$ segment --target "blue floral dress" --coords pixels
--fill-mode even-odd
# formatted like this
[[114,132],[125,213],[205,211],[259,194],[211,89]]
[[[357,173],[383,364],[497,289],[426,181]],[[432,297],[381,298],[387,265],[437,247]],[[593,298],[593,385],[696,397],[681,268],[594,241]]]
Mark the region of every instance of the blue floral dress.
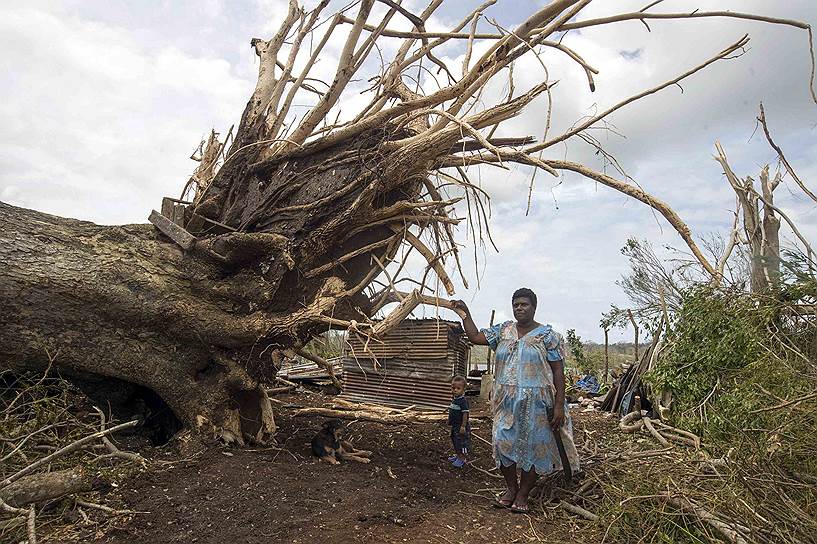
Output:
[[[499,466],[508,466],[515,463],[523,470],[528,471],[533,467],[540,476],[563,468],[552,430],[549,423],[548,411],[553,408],[555,397],[553,374],[548,361],[564,360],[564,351],[560,335],[551,329],[551,325],[540,325],[519,339],[515,321],[510,321],[482,330],[490,346],[495,352],[495,368],[492,398],[494,458]],[[571,468],[575,473],[579,468],[579,459],[572,435],[572,422],[567,405],[564,406],[565,422],[560,431],[562,439]]]

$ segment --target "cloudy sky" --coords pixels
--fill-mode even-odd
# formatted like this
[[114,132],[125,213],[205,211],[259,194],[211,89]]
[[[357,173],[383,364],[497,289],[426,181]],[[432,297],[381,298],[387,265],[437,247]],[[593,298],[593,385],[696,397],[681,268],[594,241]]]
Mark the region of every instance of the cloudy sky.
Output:
[[[211,127],[224,131],[237,121],[255,83],[257,65],[248,43],[251,37],[271,37],[284,11],[284,0],[124,1],[65,0],[0,3],[0,201],[104,224],[143,222],[165,195],[177,195],[195,165],[188,157]],[[713,157],[715,140],[722,142],[738,175],[753,175],[776,158],[756,129],[757,104],[763,100],[774,136],[807,184],[817,176],[817,106],[810,99],[808,41],[804,30],[747,21],[716,19],[650,22],[651,33],[638,21],[569,33],[563,40],[599,70],[595,94],[589,91],[582,71],[555,51],[543,55],[550,79],[560,81],[554,89],[553,136],[581,118],[697,65],[748,33],[752,41],[743,57],[719,63],[610,117],[616,131],[595,132],[634,180],[646,190],[671,204],[698,236],[729,229],[734,197]],[[519,167],[506,171],[491,168],[470,172],[492,196],[491,230],[500,252],[479,249],[479,289],[471,249],[465,248],[470,289],[459,288],[458,295],[469,303],[479,324],[486,324],[493,308],[500,319],[510,318],[510,295],[517,286],[533,287],[540,299],[538,318],[563,330],[574,327],[584,338],[600,340],[599,317],[613,303],[626,306],[626,300],[615,283],[628,268],[619,251],[629,237],[651,240],[656,245],[683,246],[673,229],[642,204],[575,175],[537,175],[530,214],[526,215],[529,172]],[[724,9],[793,18],[817,25],[817,4],[811,0],[667,0],[652,10],[661,12]],[[777,201],[809,236],[817,236],[817,212],[789,180],[777,192]],[[485,14],[504,27],[512,27],[545,2],[541,0],[501,0]],[[502,130],[505,134],[542,136],[546,107],[544,96]],[[572,141],[545,154],[604,168],[603,162],[586,144]],[[520,61],[514,71],[517,94],[544,79],[543,67],[533,57]],[[579,19],[641,9],[646,1],[595,0]],[[434,18],[430,28],[449,29],[477,2],[456,0]],[[330,72],[342,41],[330,44],[318,68]],[[486,104],[508,92],[501,77],[485,93]],[[463,52],[461,45],[452,45],[443,56],[459,67]],[[351,94],[341,105],[345,115],[352,113],[363,98]],[[417,13],[422,9],[416,0],[403,3]],[[384,44],[384,56],[395,49],[393,44]],[[471,244],[462,228],[461,241]]]

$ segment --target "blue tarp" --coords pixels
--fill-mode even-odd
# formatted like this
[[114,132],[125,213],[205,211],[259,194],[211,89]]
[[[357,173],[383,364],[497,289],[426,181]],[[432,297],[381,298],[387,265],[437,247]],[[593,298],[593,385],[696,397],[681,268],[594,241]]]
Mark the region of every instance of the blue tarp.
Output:
[[594,376],[590,375],[586,375],[579,380],[575,385],[577,389],[593,394],[598,394],[600,388],[600,384]]

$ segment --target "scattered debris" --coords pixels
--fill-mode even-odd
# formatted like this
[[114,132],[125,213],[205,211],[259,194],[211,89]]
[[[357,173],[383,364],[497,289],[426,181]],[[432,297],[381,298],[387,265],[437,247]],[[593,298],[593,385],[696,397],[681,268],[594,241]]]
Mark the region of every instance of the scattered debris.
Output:
[[[305,359],[300,353],[301,357],[296,359],[290,358],[286,359],[277,374],[278,378],[283,378],[289,381],[294,387],[298,385],[292,382],[307,382],[319,385],[327,385],[331,384],[331,376],[325,367],[321,366],[313,360]],[[343,368],[342,357],[333,357],[325,360],[331,367],[335,376],[343,378]]]
[[575,388],[586,393],[594,395],[598,394],[600,389],[600,385],[598,381],[595,376],[591,375],[585,375],[574,384]]
[[701,443],[699,437],[692,433],[684,430],[673,427],[656,419],[654,420],[648,417],[646,410],[629,413],[619,421],[619,428],[626,433],[633,433],[638,431],[644,429],[664,446],[668,446],[670,441],[700,449]]

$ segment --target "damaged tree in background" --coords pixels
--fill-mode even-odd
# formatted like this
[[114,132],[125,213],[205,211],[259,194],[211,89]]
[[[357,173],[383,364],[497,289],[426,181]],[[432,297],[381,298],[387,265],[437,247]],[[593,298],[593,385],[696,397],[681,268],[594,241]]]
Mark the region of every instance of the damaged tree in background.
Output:
[[[259,61],[258,82],[236,129],[222,142],[214,132],[195,157],[201,162],[180,199],[169,199],[150,217],[152,225],[100,226],[0,204],[0,302],[0,361],[14,369],[43,369],[49,361],[45,353],[59,353],[52,363],[61,374],[96,391],[123,398],[138,390],[162,399],[183,424],[232,442],[264,441],[276,430],[271,407],[261,383],[273,376],[282,358],[299,353],[310,338],[330,328],[345,329],[374,342],[420,303],[445,303],[437,296],[455,294],[447,269],[462,272],[453,206],[464,199],[468,205],[468,225],[479,239],[487,227],[487,195],[469,179],[477,168],[520,163],[556,176],[567,170],[638,199],[659,213],[672,225],[709,274],[719,273],[703,256],[684,221],[664,202],[630,183],[574,162],[547,157],[550,150],[575,137],[597,147],[599,142],[588,132],[615,111],[745,50],[747,35],[695,66],[684,68],[677,77],[621,101],[597,115],[579,121],[564,134],[550,135],[551,89],[557,75],[548,72],[541,51],[552,50],[572,60],[594,90],[596,68],[562,41],[569,31],[631,21],[648,26],[655,20],[730,17],[810,29],[806,23],[732,12],[656,13],[651,5],[640,11],[593,19],[580,19],[590,0],[554,0],[508,31],[483,15],[495,1],[484,2],[448,32],[429,32],[424,25],[444,1],[434,0],[418,15],[389,0],[362,0],[327,18],[328,0],[307,11],[292,0],[279,30],[272,38],[251,40]],[[539,142],[525,134],[495,137],[498,128],[541,95],[547,98],[548,113]],[[543,66],[541,82],[528,89],[515,90],[512,67],[522,57],[535,57]],[[428,262],[416,291],[403,294],[396,289],[406,259],[414,250]],[[330,39],[343,40],[334,74],[325,82],[315,77],[315,66]],[[340,116],[339,105],[355,88],[354,81],[370,81],[365,104],[352,116]],[[496,78],[508,78],[508,95],[492,103],[485,87]],[[392,316],[376,325],[369,320],[384,303],[396,299],[399,303]],[[440,60],[442,50],[455,44],[465,51],[461,66]],[[374,59],[385,41],[394,42],[397,54],[381,63]],[[411,31],[393,30],[397,21],[410,21]],[[306,114],[293,106],[307,103]],[[387,277],[380,290],[377,277]]]

